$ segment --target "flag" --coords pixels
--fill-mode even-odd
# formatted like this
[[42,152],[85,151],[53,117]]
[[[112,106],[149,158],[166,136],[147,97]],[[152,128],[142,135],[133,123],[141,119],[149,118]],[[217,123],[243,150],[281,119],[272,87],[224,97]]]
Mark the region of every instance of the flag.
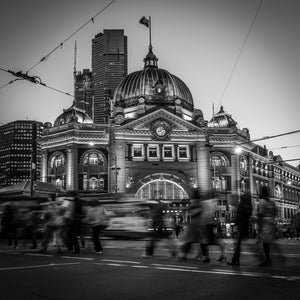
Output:
[[148,19],[144,16],[139,20],[139,24],[140,23],[146,26],[147,27],[151,26],[150,25],[150,20]]

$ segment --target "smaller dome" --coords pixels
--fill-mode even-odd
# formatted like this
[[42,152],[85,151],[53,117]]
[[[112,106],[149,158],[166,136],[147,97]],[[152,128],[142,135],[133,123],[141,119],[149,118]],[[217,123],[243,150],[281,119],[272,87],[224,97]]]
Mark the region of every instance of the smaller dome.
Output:
[[91,124],[94,122],[93,121],[85,112],[85,110],[81,109],[76,107],[74,103],[73,102],[72,106],[67,109],[64,109],[62,114],[56,118],[55,123],[54,121],[54,126],[58,126],[66,124],[72,122],[77,121],[75,122],[86,124]]
[[224,111],[223,106],[221,106],[220,110],[218,113],[214,114],[212,119],[208,122],[208,127],[211,128],[228,128],[235,127],[237,124],[229,114]]

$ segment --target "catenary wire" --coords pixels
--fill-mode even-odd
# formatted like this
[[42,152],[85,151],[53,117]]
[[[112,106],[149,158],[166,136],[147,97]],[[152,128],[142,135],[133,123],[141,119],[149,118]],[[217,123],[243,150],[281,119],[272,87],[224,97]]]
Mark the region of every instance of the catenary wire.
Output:
[[270,139],[279,137],[288,135],[298,133],[300,132],[300,130],[293,130],[295,131],[290,131],[285,133],[269,136],[267,136],[260,138],[253,139],[249,141],[240,143],[236,146],[239,146],[247,144],[254,142]]
[[293,145],[289,146],[284,146],[275,148],[271,148],[268,150],[275,150],[284,149],[291,148],[300,147],[300,145]]
[[0,87],[0,90],[13,83],[19,79],[14,79],[16,80],[12,80],[5,84]]
[[254,17],[247,33],[240,50],[235,62],[232,69],[228,79],[226,83],[225,87],[219,101],[220,106],[222,103],[222,101],[230,83],[236,68],[239,61],[242,53],[245,47],[247,41],[251,32],[255,22],[260,10],[264,0],[261,0],[258,7]]
[[37,76],[30,76],[21,72],[16,72],[9,70],[3,69],[5,68],[0,67],[0,70],[4,71],[13,75],[13,76],[17,76],[22,78],[17,78],[9,82],[0,88],[1,89],[10,84],[18,80],[23,80],[28,81],[32,83],[40,85],[50,89],[66,95],[74,98],[74,96],[67,92],[65,92],[56,88],[49,86],[41,81],[41,79]]
[[26,73],[28,73],[34,69],[37,65],[44,61],[48,59],[50,55],[56,51],[57,49],[62,48],[63,45],[76,34],[80,31],[87,25],[91,22],[94,23],[94,19],[99,15],[117,0],[113,0],[108,4],[95,15],[87,21],[82,25],[75,31],[70,35],[62,42],[58,45],[46,55],[39,60],[41,61],[39,61],[30,68]]

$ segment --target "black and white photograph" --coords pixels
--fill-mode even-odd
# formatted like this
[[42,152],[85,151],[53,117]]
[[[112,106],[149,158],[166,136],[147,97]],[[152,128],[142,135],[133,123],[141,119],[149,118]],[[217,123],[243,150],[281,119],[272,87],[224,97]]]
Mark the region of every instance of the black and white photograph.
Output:
[[35,300],[42,299],[65,300],[97,299],[110,300],[248,299],[299,300],[300,290],[300,35],[300,1],[294,0],[1,0],[0,23],[0,300]]

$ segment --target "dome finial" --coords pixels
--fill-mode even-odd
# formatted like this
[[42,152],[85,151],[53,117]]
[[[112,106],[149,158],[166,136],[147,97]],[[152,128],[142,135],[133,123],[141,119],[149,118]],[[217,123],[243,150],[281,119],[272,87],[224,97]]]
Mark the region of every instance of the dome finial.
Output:
[[147,55],[146,56],[143,61],[144,61],[145,65],[144,63],[144,68],[151,67],[156,67],[156,68],[158,67],[157,63],[158,59],[153,53],[152,49],[153,49],[152,45],[150,43],[149,48],[149,50]]

